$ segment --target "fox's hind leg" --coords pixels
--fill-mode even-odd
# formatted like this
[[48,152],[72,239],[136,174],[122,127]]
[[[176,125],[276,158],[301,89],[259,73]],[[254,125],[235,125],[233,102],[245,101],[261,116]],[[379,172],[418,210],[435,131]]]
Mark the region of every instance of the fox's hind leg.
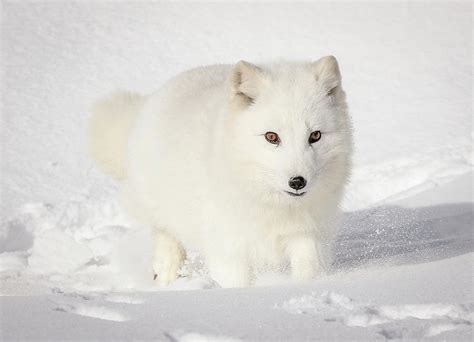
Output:
[[184,262],[186,256],[185,251],[180,241],[164,231],[158,231],[156,234],[156,239],[153,263],[154,278],[158,281],[160,285],[167,285],[178,277],[178,271]]

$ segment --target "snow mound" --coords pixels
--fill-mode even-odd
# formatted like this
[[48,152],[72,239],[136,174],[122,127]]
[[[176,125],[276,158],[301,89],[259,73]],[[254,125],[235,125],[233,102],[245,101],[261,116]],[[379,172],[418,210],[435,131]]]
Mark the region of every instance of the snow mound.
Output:
[[[115,291],[140,290],[145,291],[157,289],[151,266],[153,242],[153,233],[149,228],[140,226],[125,216],[115,201],[102,200],[98,201],[84,200],[86,201],[72,201],[59,206],[40,203],[26,205],[2,227],[0,238],[0,269],[8,273],[21,272],[53,287],[58,286],[84,291]],[[212,288],[217,285],[207,275],[206,269],[202,260],[197,253],[190,251],[185,264],[180,271],[181,278],[167,289],[189,289]]]

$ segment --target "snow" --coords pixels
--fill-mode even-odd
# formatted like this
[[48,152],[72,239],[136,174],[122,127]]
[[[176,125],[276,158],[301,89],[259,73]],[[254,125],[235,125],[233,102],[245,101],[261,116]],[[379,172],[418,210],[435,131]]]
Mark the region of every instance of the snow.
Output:
[[[1,223],[0,227],[1,339],[152,339],[178,341],[293,340],[332,339],[419,339],[472,340],[474,317],[473,272],[472,49],[471,3],[269,3],[183,3],[3,2],[2,21]],[[85,128],[88,108],[94,100],[115,89],[128,89],[145,93],[153,91],[174,74],[196,65],[237,62],[240,58],[255,62],[278,58],[315,59],[328,53],[338,57],[354,123],[355,145],[354,172],[344,204],[345,212],[335,247],[334,271],[306,284],[294,284],[286,274],[263,274],[253,289],[222,289],[210,278],[200,256],[192,250],[178,280],[162,289],[151,280],[151,232],[126,216],[116,201],[116,185],[94,168],[85,151]]]
[[277,307],[292,314],[303,315],[325,316],[324,320],[330,322],[339,322],[350,327],[362,327],[377,326],[381,327],[378,333],[388,338],[420,337],[416,335],[410,336],[404,335],[397,329],[387,329],[388,324],[409,319],[414,319],[430,321],[426,326],[423,337],[429,337],[458,328],[469,328],[472,322],[472,307],[467,307],[463,305],[441,304],[419,304],[397,305],[386,305],[380,306],[362,303],[334,292],[324,292],[319,295],[315,293],[286,301]]

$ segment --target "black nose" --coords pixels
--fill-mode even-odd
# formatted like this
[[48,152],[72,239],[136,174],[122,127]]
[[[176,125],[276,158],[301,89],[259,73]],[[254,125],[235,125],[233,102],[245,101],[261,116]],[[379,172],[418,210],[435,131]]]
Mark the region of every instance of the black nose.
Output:
[[300,176],[291,177],[288,183],[290,187],[296,190],[298,190],[304,188],[306,184],[306,180],[302,177]]

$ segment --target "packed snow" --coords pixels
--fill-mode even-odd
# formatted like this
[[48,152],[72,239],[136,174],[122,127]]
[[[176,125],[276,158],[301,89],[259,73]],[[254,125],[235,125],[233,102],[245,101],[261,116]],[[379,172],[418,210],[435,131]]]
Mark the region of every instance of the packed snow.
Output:
[[[472,3],[269,3],[176,3],[12,2],[2,3],[2,77],[0,270],[1,288],[0,338],[4,340],[23,339],[148,339],[174,341],[433,339],[472,340],[474,317],[473,279],[473,236]],[[354,125],[355,145],[354,172],[346,194],[343,217],[335,245],[332,271],[304,284],[296,284],[285,274],[261,274],[254,288],[222,289],[210,278],[200,254],[191,250],[178,280],[166,287],[158,287],[151,274],[152,232],[126,215],[117,200],[117,185],[96,170],[86,153],[85,134],[89,106],[98,98],[117,88],[149,93],[178,72],[199,65],[237,62],[240,58],[256,63],[277,58],[313,60],[329,53],[338,57]]]

